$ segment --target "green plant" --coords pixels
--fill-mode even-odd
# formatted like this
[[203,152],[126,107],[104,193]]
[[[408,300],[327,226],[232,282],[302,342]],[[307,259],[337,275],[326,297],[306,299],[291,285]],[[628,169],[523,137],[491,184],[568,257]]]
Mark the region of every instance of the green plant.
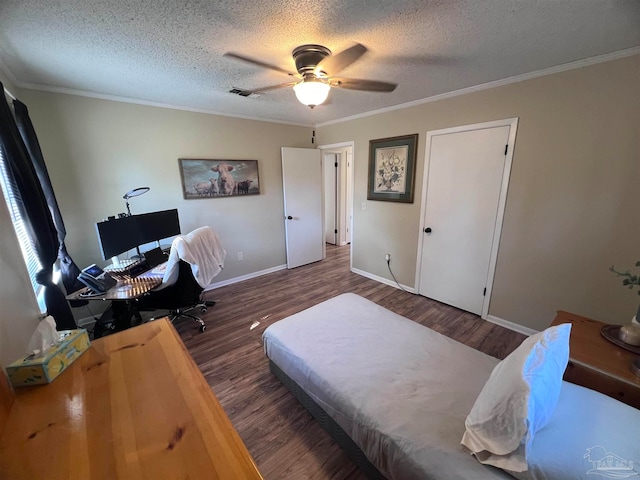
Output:
[[[636,286],[640,286],[640,275],[634,275],[628,270],[624,272],[617,271],[612,264],[610,271],[614,273],[618,276],[624,277],[622,282],[625,287],[626,285],[629,289],[633,289],[635,285]],[[640,261],[635,263],[635,267],[640,267]],[[640,295],[640,288],[637,293]]]

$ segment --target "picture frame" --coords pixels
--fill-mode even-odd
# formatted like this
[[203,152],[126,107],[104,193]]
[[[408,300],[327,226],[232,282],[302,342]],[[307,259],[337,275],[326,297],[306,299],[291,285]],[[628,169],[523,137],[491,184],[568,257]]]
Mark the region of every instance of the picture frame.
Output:
[[370,139],[367,200],[374,200],[409,203],[413,203],[415,178],[415,167],[416,163],[418,134],[411,134],[402,136],[371,140]]
[[252,195],[260,195],[258,160],[197,159],[178,158],[182,186],[183,198],[187,200],[210,198],[217,198]]

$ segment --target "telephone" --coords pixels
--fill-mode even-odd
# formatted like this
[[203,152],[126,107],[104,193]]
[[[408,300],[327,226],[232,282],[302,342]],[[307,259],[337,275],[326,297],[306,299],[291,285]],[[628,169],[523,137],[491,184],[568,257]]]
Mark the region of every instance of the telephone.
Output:
[[77,278],[92,291],[97,294],[102,294],[117,284],[117,281],[107,273],[102,270],[101,268],[94,264],[93,264],[81,271]]

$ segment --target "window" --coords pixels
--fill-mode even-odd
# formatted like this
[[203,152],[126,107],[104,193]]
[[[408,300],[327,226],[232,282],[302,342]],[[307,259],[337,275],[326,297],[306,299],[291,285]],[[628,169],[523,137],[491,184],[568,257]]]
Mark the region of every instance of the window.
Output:
[[19,208],[18,208],[22,201],[14,183],[7,174],[8,173],[5,161],[4,149],[0,146],[0,184],[3,190],[4,196],[21,249],[35,295],[40,305],[40,309],[44,312],[41,292],[43,288],[36,280],[36,274],[42,267],[37,256],[30,238]]

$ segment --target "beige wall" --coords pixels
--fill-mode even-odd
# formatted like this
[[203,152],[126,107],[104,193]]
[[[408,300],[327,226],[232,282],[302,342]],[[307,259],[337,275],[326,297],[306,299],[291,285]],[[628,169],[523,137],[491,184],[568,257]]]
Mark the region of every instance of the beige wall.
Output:
[[[218,232],[228,253],[225,269],[214,281],[221,281],[286,264],[285,253],[280,146],[310,147],[311,128],[181,111],[66,95],[24,90],[20,96],[27,105],[44,153],[67,229],[67,247],[80,268],[92,262],[102,263],[94,223],[125,210],[124,193],[138,186],[148,186],[152,189],[144,195],[130,200],[132,213],[140,213],[178,207],[182,231],[186,232],[203,225],[209,225]],[[182,196],[178,158],[239,159],[258,159],[261,194],[243,197],[185,200]],[[244,261],[237,261],[240,250],[244,255]]]
[[[94,262],[102,264],[95,228],[95,222],[125,210],[123,193],[138,186],[150,186],[151,191],[130,201],[133,214],[178,207],[183,233],[202,225],[210,225],[218,232],[228,253],[225,269],[214,281],[223,281],[286,264],[284,233],[280,146],[311,147],[311,128],[202,114],[28,90],[18,90],[9,83],[9,88],[27,105],[41,145],[66,226],[68,250],[80,268]],[[0,363],[6,364],[21,355],[38,321],[39,311],[30,289],[28,277],[4,202],[0,202],[0,297],[2,308],[0,315]],[[244,197],[208,199],[186,201],[182,197],[178,158],[258,159],[261,194]],[[87,310],[74,310],[76,318],[89,316]],[[245,259],[239,262],[237,254],[241,250]],[[95,313],[101,311],[100,305],[93,305]]]
[[[547,327],[559,308],[615,323],[627,322],[636,311],[640,296],[621,287],[621,282],[607,270],[611,264],[624,268],[631,267],[640,259],[640,222],[638,196],[640,182],[640,55],[395,111],[318,128],[319,145],[354,140],[355,146],[354,232],[353,263],[355,268],[390,279],[384,260],[384,253],[392,253],[392,264],[399,283],[414,286],[419,232],[420,198],[424,170],[426,133],[431,130],[514,117],[520,117],[510,184],[489,314],[536,329]],[[413,204],[367,201],[367,172],[369,139],[419,133],[415,200]],[[361,209],[362,202],[367,202],[366,210]]]
[[[28,275],[5,201],[0,201],[0,347],[0,365],[5,366],[25,353],[27,343],[36,327],[39,319],[39,310],[32,291]],[[0,71],[0,81],[14,94],[18,93],[14,85]]]

